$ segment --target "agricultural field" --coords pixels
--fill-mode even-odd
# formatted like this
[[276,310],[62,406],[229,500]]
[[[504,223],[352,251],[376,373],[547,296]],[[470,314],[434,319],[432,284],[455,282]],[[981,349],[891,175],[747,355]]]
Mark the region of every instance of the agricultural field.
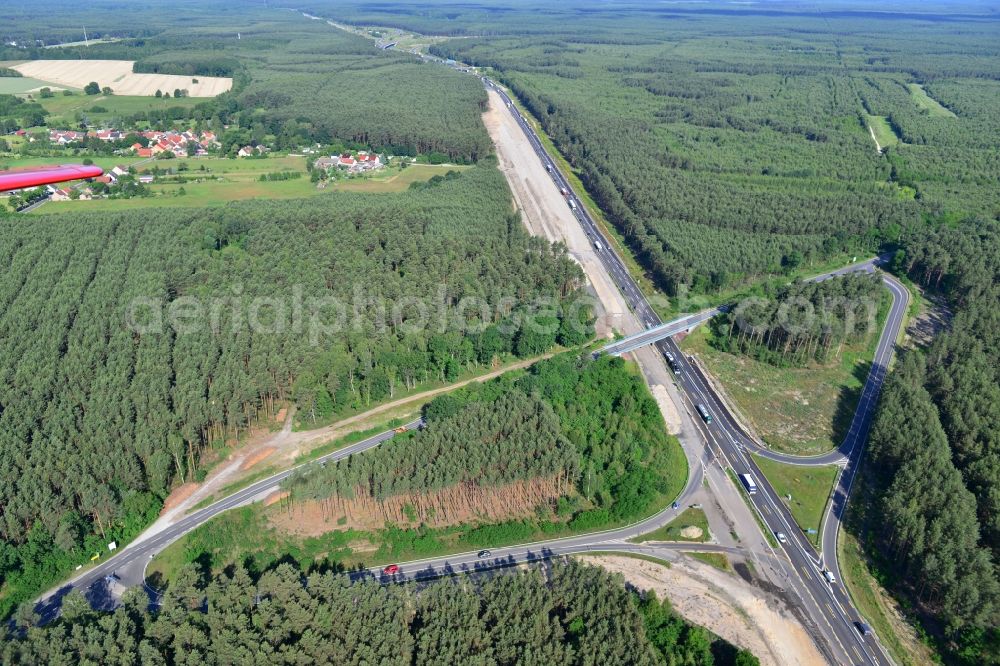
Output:
[[114,123],[115,120],[155,111],[163,111],[177,107],[190,109],[204,100],[196,98],[183,97],[179,98],[160,98],[145,96],[130,96],[114,94],[110,96],[100,95],[90,96],[77,92],[72,95],[57,94],[49,98],[34,98],[50,115],[46,117],[46,125],[53,128],[74,128],[78,122],[77,114],[84,116],[93,124]]
[[37,79],[31,77],[25,76],[23,77],[0,77],[0,94],[22,94],[29,93],[44,87],[49,87],[58,88],[50,82]]
[[20,72],[26,77],[33,77],[59,87],[82,89],[90,82],[97,82],[101,88],[110,87],[115,93],[133,96],[153,96],[156,90],[172,92],[176,89],[187,90],[187,95],[196,98],[214,97],[232,88],[232,78],[200,76],[192,77],[175,75],[136,73],[132,71],[134,61],[120,60],[35,60],[16,64],[11,68]]

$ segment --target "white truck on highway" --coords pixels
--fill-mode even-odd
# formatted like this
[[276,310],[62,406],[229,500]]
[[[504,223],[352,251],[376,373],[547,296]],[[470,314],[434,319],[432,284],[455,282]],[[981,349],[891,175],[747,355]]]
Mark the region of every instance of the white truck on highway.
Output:
[[571,209],[575,211],[577,207],[575,200],[571,198],[570,200],[569,198],[569,205]]
[[752,495],[756,494],[757,490],[757,486],[752,476],[748,474],[740,474],[739,477],[745,488],[748,494]]

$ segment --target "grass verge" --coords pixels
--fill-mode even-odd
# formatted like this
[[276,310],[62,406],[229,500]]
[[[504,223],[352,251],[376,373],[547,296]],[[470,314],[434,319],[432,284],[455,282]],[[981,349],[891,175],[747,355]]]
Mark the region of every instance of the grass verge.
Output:
[[695,552],[689,552],[685,554],[710,565],[724,572],[730,573],[734,571],[727,556],[721,553]]
[[754,460],[791,512],[794,519],[812,544],[820,549],[820,530],[823,517],[839,471],[836,465],[809,467],[779,463],[753,455]]
[[[238,560],[253,571],[262,571],[279,561],[292,559],[305,571],[315,568],[346,571],[355,568],[380,566],[479,550],[531,543],[624,527],[638,518],[575,526],[572,520],[558,522],[556,517],[515,520],[484,524],[465,524],[436,528],[425,527],[403,528],[387,525],[384,529],[371,531],[351,529],[333,530],[312,537],[299,537],[282,532],[269,523],[266,512],[285,510],[283,501],[268,507],[253,505],[234,509],[193,530],[163,550],[149,563],[148,576],[155,587],[163,586],[186,563],[197,563],[215,573]],[[669,500],[665,494],[652,501],[644,515],[651,515],[664,508]]]
[[588,551],[576,554],[573,556],[582,557],[592,557],[606,556],[623,557],[650,562],[669,569],[672,565],[669,561],[645,554],[629,552],[607,551]]
[[[303,464],[372,436],[400,426],[413,419],[409,418],[394,418],[386,422],[363,430],[352,432],[328,442],[300,455],[293,461],[293,465]],[[206,498],[193,507],[190,511],[197,511],[254,483],[282,471],[274,466],[267,466],[225,486],[217,492]]]
[[839,357],[824,365],[812,363],[804,367],[778,367],[743,355],[720,351],[714,344],[715,334],[711,325],[698,326],[680,344],[684,352],[695,354],[725,391],[730,403],[754,431],[774,450],[799,455],[813,455],[831,450],[839,444],[849,429],[889,308],[889,297],[886,292],[879,308],[872,334],[867,339],[844,347]]
[[[703,510],[695,508],[688,508],[669,523],[649,533],[628,540],[632,543],[641,543],[647,541],[668,541],[699,542],[703,543],[709,541],[710,537],[708,522]],[[701,532],[699,537],[687,537],[682,534],[683,529],[696,526]]]

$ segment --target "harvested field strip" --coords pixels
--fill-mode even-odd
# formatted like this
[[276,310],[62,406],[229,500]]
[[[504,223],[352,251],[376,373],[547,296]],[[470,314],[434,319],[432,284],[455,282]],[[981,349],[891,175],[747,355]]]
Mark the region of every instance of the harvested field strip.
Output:
[[186,90],[189,97],[213,97],[229,90],[232,85],[232,79],[223,77],[193,77],[172,75],[132,73],[133,61],[115,60],[36,60],[22,63],[12,67],[26,76],[52,82],[54,85],[81,89],[91,82],[97,82],[101,87],[110,86],[115,93],[125,95],[153,96],[157,90],[171,92],[177,89]]

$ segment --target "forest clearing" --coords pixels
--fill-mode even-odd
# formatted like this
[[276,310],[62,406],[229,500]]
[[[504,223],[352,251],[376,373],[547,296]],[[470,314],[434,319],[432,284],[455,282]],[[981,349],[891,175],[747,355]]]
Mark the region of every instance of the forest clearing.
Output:
[[868,128],[873,140],[876,144],[876,148],[879,153],[883,152],[887,147],[899,144],[899,138],[886,117],[882,116],[866,115],[868,124]]
[[751,358],[717,350],[710,342],[712,334],[708,327],[700,327],[685,339],[682,349],[697,356],[714,378],[716,387],[721,387],[730,402],[763,440],[776,450],[805,454],[831,450],[838,442],[838,436],[847,425],[867,368],[863,349],[853,350],[843,355],[838,362],[827,365],[816,364],[803,368],[779,368]]
[[[249,160],[235,160],[223,158],[196,158],[186,163],[189,170],[180,173],[177,182],[162,182],[175,179],[171,175],[149,186],[151,196],[122,199],[95,198],[90,200],[52,201],[30,214],[109,211],[148,208],[192,208],[218,206],[231,202],[252,199],[287,199],[313,197],[336,192],[380,193],[398,193],[407,190],[411,184],[423,182],[449,171],[460,171],[470,168],[465,166],[427,165],[409,165],[405,169],[391,168],[371,176],[340,178],[321,188],[304,176],[305,158],[289,156]],[[285,173],[282,168],[288,168],[302,177],[281,180],[260,180],[269,173]],[[153,162],[153,167],[175,166],[172,162]],[[128,159],[117,161],[128,163]]]
[[935,117],[941,117],[956,118],[956,114],[929,95],[920,83],[910,83],[907,86],[916,104],[922,109],[927,111],[930,116]]

